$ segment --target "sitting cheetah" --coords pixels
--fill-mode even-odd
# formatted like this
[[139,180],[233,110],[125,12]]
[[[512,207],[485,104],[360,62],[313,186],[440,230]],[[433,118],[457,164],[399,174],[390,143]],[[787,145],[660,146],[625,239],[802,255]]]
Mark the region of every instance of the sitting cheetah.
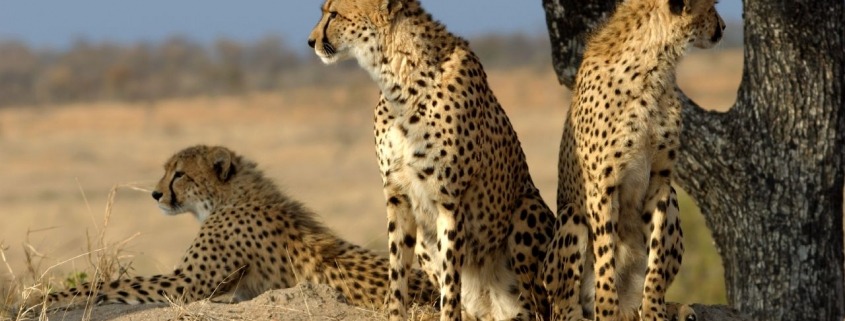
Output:
[[[234,301],[250,299],[270,289],[288,288],[303,280],[331,285],[344,295],[350,303],[368,308],[381,307],[385,302],[388,278],[388,259],[339,238],[314,219],[314,214],[282,193],[252,162],[223,147],[194,146],[178,152],[165,164],[165,173],[152,195],[163,212],[168,215],[191,212],[202,222],[199,233],[178,267],[171,274],[132,278],[96,285],[87,284],[61,292],[48,294],[42,301],[52,307],[71,306],[93,296],[96,303],[117,303],[134,304],[175,301],[190,302],[232,292]],[[437,298],[437,289],[420,270],[408,271],[411,278],[410,292],[423,303],[433,303]]]
[[463,312],[474,318],[504,320],[533,318],[535,310],[546,315],[549,311],[539,269],[554,227],[555,216],[543,201],[530,176],[521,145],[506,115],[490,89],[480,62],[465,40],[453,35],[424,11],[416,0],[327,0],[322,7],[322,16],[309,38],[309,44],[326,64],[353,57],[369,73],[380,88],[381,96],[375,110],[375,138],[387,209],[390,258],[389,316],[391,320],[405,319],[408,299],[407,276],[415,252],[421,265],[440,286],[441,302],[441,320],[460,320]]
[[[545,274],[547,290],[564,300],[555,304],[555,315],[566,320],[579,320],[585,315],[596,320],[663,320],[667,318],[664,295],[680,267],[683,250],[681,229],[675,192],[669,183],[679,143],[681,109],[674,84],[676,65],[690,43],[702,48],[711,47],[721,39],[724,25],[711,0],[628,0],[622,2],[606,23],[589,39],[577,77],[572,103],[564,129],[560,148],[557,234],[552,243]],[[593,273],[582,274],[583,266],[592,267]]]

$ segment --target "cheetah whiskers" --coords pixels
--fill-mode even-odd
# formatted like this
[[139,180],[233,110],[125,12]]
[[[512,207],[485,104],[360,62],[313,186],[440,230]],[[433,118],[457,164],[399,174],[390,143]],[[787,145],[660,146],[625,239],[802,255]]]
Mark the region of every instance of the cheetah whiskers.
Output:
[[328,56],[333,56],[336,52],[336,51],[333,46],[329,43],[324,41],[322,45],[325,52]]

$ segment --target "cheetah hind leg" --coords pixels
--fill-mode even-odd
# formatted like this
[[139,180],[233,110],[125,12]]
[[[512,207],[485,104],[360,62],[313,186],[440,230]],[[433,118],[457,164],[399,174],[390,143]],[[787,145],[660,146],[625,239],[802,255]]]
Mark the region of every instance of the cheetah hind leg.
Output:
[[554,235],[547,252],[543,266],[543,274],[544,286],[549,296],[549,300],[552,304],[550,320],[579,321],[588,321],[583,314],[583,308],[580,301],[582,275],[584,267],[588,241],[588,229],[586,220],[573,204],[569,204],[560,210],[555,224]]
[[[548,296],[542,283],[542,279],[538,277],[542,271],[542,261],[545,257],[554,232],[555,218],[553,213],[544,202],[539,194],[535,193],[521,198],[517,204],[515,213],[517,220],[514,224],[513,231],[508,239],[510,251],[511,265],[515,271],[523,305],[522,310],[516,318],[518,320],[548,319],[550,311]],[[537,314],[537,316],[531,316],[529,311]]]
[[389,193],[386,189],[387,208],[389,254],[389,271],[388,294],[386,298],[387,307],[390,321],[403,321],[407,319],[407,312],[406,307],[409,303],[408,277],[407,273],[411,273],[416,241],[414,237],[417,231],[417,227],[407,197],[397,193]]
[[644,219],[650,214],[651,218],[646,235],[649,235],[647,268],[640,316],[642,321],[659,321],[668,320],[665,301],[665,295],[667,290],[681,266],[682,256],[684,251],[676,191],[668,183],[657,188],[656,193],[648,200],[644,209]]

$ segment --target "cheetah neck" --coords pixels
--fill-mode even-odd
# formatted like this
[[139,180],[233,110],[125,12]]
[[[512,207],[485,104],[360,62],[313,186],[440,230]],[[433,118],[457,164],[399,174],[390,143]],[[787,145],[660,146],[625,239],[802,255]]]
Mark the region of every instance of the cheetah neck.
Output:
[[[456,51],[468,48],[466,41],[448,32],[443,25],[419,8],[415,8],[400,15],[394,23],[380,30],[377,46],[382,50],[377,50],[370,56],[359,60],[362,67],[369,72],[373,80],[378,84],[385,99],[391,102],[401,101],[408,98],[408,86],[415,84],[420,75],[426,75],[422,78],[434,78],[443,71],[442,67]],[[423,86],[432,86],[426,82]]]
[[627,64],[624,68],[630,67],[654,79],[672,79],[677,64],[687,49],[692,35],[686,28],[675,27],[684,24],[679,21],[684,18],[673,16],[664,8],[652,1],[623,1],[606,25],[593,36],[588,46],[585,57],[595,57],[601,59],[610,64]]
[[212,207],[217,208],[238,206],[246,203],[266,205],[283,203],[290,200],[281,193],[278,187],[269,179],[265,177],[262,172],[254,168],[245,168],[232,177],[225,189],[220,191],[221,197],[218,198],[217,204],[212,204]]

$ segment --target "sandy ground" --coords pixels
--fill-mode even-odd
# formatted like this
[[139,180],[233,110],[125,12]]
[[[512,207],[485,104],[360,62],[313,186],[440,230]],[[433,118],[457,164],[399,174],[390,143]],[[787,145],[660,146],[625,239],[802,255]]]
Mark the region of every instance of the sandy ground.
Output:
[[[123,272],[132,276],[171,272],[199,227],[191,216],[167,217],[160,214],[148,193],[162,173],[161,164],[175,151],[197,143],[226,145],[256,162],[292,196],[313,209],[328,226],[350,241],[382,251],[386,242],[383,201],[372,142],[372,109],[378,96],[374,84],[361,72],[360,79],[340,88],[299,88],[233,97],[207,97],[134,103],[90,103],[61,106],[25,106],[0,110],[0,240],[3,258],[0,268],[0,294],[18,291],[10,285],[50,282],[59,286],[74,271],[89,271],[96,254],[116,250]],[[560,129],[570,99],[567,91],[558,84],[550,68],[489,71],[490,83],[520,136],[535,182],[553,209]],[[741,74],[741,51],[715,51],[691,55],[681,66],[678,82],[694,100],[710,109],[724,110],[733,103]],[[693,223],[702,235],[699,241],[689,235],[684,265],[676,283],[715,288],[714,293],[723,293],[720,264],[699,213],[684,210],[683,221]],[[688,291],[676,291],[669,297],[679,301],[719,303],[718,297],[689,295]],[[100,244],[96,241],[102,232],[104,242]]]
[[[82,309],[54,312],[48,315],[49,320],[77,320],[106,321],[177,320],[204,321],[221,320],[272,320],[305,321],[321,320],[352,321],[386,320],[384,313],[351,306],[345,303],[343,297],[329,286],[304,283],[294,288],[269,291],[249,301],[236,304],[213,303],[206,301],[196,302],[183,306],[156,304],[132,306],[113,305],[95,306],[88,310]],[[698,321],[750,321],[750,319],[725,306],[693,305]],[[415,309],[409,317],[412,320],[437,320],[438,314],[433,308]]]
[[[185,320],[276,320],[299,321],[326,320],[349,321],[381,320],[386,319],[381,313],[348,305],[340,294],[328,286],[305,283],[294,288],[269,291],[251,300],[236,304],[214,303],[207,301],[196,302],[183,306],[159,304],[132,306],[108,305],[94,307],[90,309],[91,321]],[[49,320],[82,320],[88,311],[81,309],[57,312],[49,314]]]

